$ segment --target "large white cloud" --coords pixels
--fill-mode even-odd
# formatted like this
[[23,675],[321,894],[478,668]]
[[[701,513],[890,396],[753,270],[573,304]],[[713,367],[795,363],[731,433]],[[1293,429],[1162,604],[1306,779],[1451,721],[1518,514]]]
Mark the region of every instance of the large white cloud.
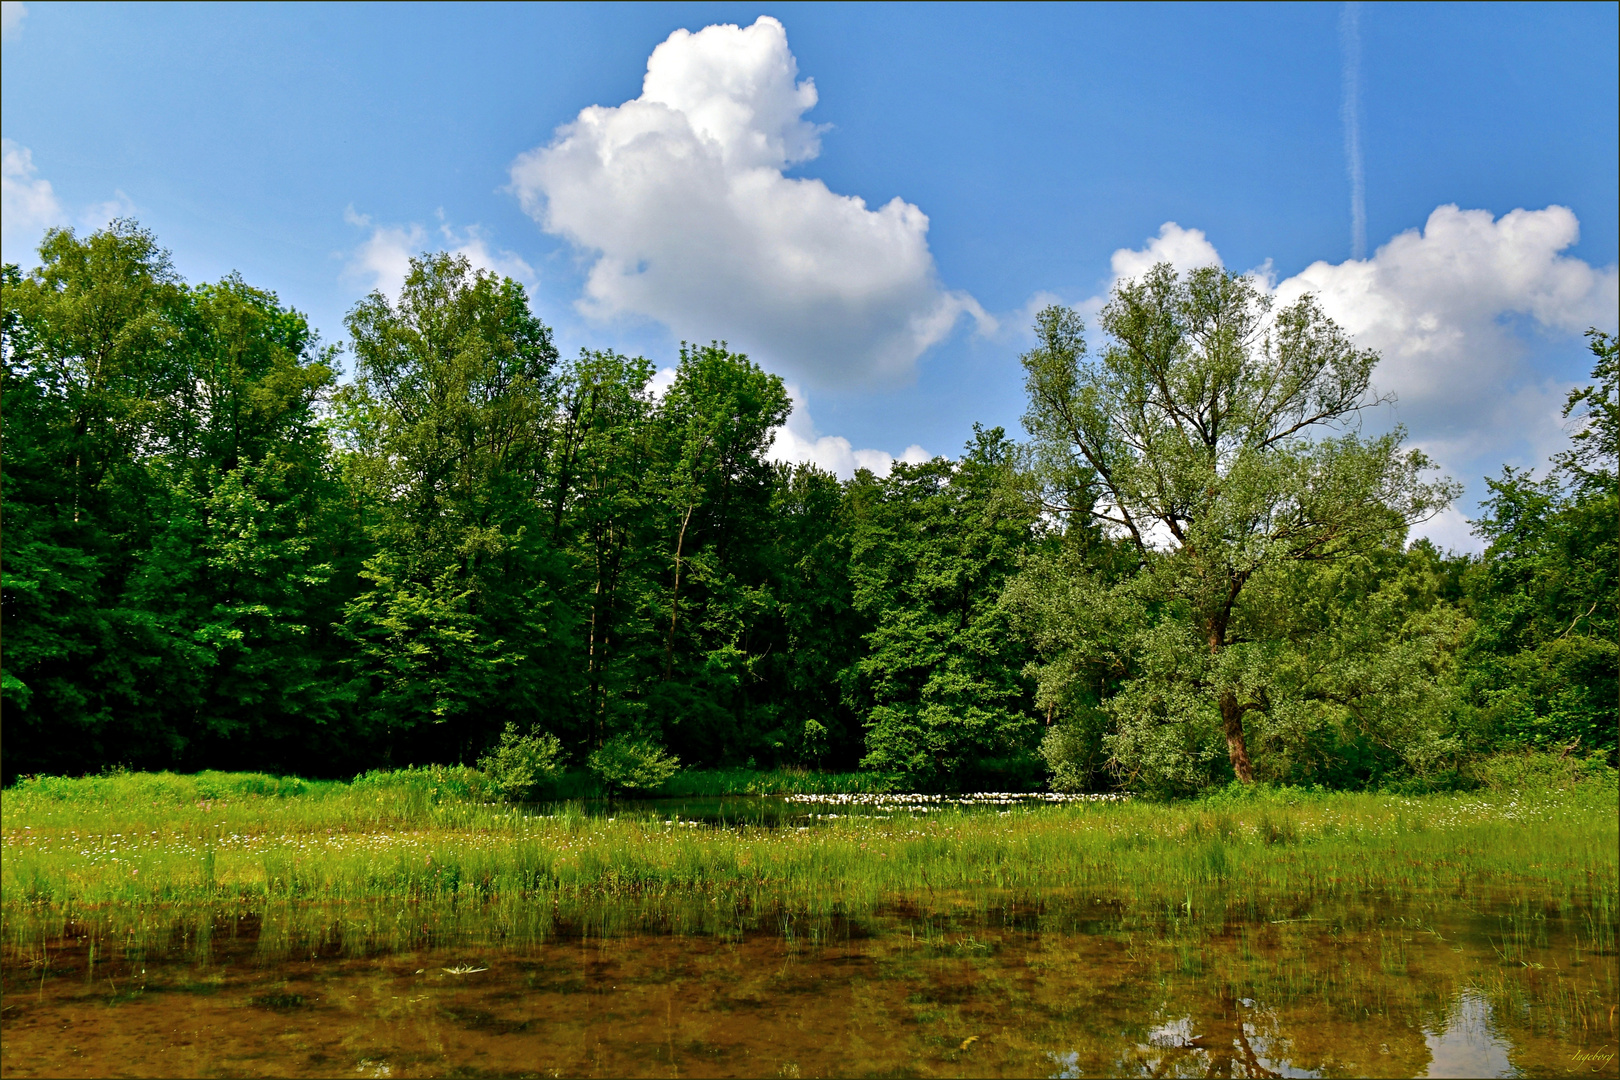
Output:
[[1379,350],[1383,358],[1376,375],[1380,387],[1397,393],[1399,414],[1423,437],[1454,444],[1453,453],[1472,454],[1486,450],[1504,427],[1543,444],[1562,435],[1553,398],[1562,399],[1527,363],[1536,345],[1577,335],[1590,326],[1614,330],[1620,301],[1620,278],[1614,265],[1602,269],[1561,253],[1580,238],[1575,213],[1562,206],[1513,211],[1495,219],[1489,211],[1437,207],[1423,228],[1403,232],[1378,249],[1371,258],[1335,264],[1319,261],[1276,287],[1279,300],[1285,303],[1308,291],[1317,295],[1324,309],[1363,345]]
[[[1383,358],[1374,376],[1379,389],[1394,392],[1398,401],[1387,422],[1398,418],[1430,456],[1479,495],[1479,476],[1497,472],[1502,464],[1538,466],[1568,438],[1559,412],[1570,383],[1551,375],[1536,359],[1546,352],[1578,352],[1581,332],[1590,326],[1613,331],[1620,316],[1620,273],[1614,265],[1600,268],[1562,253],[1580,238],[1575,213],[1561,206],[1513,211],[1497,218],[1487,211],[1437,207],[1422,228],[1400,233],[1368,258],[1333,264],[1320,260],[1293,277],[1274,284],[1268,264],[1253,273],[1285,304],[1308,292],[1360,345],[1378,350]],[[1222,263],[1204,234],[1168,223],[1141,249],[1116,250],[1111,261],[1115,280],[1135,276],[1162,260],[1181,270]],[[1417,531],[1451,547],[1478,549],[1462,512],[1450,511]],[[1089,314],[1102,306],[1103,296],[1078,305]]]
[[651,53],[640,97],[616,107],[587,107],[547,145],[521,155],[512,167],[512,184],[526,210],[548,231],[568,239],[589,261],[581,310],[591,317],[649,316],[692,341],[722,336],[777,370],[816,387],[905,381],[922,352],[946,336],[965,313],[986,329],[995,325],[971,296],[941,287],[927,242],[928,217],[898,196],[875,210],[858,197],[835,194],[820,180],[785,176],[783,170],[819,154],[819,129],[802,116],[818,101],[813,80],[801,80],[781,22],[764,15],[749,27],[714,25],[695,33],[679,29]]

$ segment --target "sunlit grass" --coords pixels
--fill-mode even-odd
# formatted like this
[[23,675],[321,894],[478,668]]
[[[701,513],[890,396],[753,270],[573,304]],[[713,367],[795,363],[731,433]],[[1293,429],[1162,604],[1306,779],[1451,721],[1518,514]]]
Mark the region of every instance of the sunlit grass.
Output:
[[246,774],[138,774],[25,781],[0,795],[0,899],[5,909],[186,904],[259,905],[269,901],[338,902],[450,900],[556,905],[619,897],[658,909],[687,899],[804,914],[860,913],[886,904],[1013,902],[1064,895],[1137,906],[1240,911],[1258,917],[1284,917],[1324,895],[1396,898],[1438,891],[1461,898],[1530,890],[1556,904],[1613,904],[1619,841],[1614,787],[1602,783],[1529,794],[1470,793],[1420,796],[1288,792],[1255,799],[934,809],[928,814],[822,815],[801,826],[715,825],[676,820],[633,807],[591,814],[578,803],[519,808],[482,799],[466,769],[424,769],[341,782],[311,782]]

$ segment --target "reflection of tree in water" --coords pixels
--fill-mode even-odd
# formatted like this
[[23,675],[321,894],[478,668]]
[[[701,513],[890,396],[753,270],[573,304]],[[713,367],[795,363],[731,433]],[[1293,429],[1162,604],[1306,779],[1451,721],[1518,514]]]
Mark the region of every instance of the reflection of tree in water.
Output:
[[[1427,1027],[1421,1031],[1422,1045],[1409,1027],[1397,1050],[1387,1042],[1377,1044],[1378,1063],[1367,1069],[1366,1064],[1299,1056],[1294,1038],[1284,1031],[1276,1010],[1252,999],[1225,999],[1223,1012],[1202,1022],[1189,1015],[1162,1020],[1147,1030],[1146,1039],[1124,1050],[1114,1063],[1114,1074],[1162,1077],[1319,1077],[1338,1070],[1334,1066],[1361,1067],[1370,1072],[1448,1077],[1495,1077],[1517,1075],[1508,1055],[1510,1045],[1495,1033],[1490,1003],[1475,992],[1462,991],[1443,1016],[1437,1032]],[[1067,1080],[1085,1075],[1078,1052],[1048,1054],[1059,1070],[1052,1075]],[[1356,1024],[1355,1035],[1359,1042],[1364,1031]],[[1314,1067],[1305,1067],[1300,1061],[1314,1061]]]
[[[1614,998],[1614,947],[1576,932],[1581,913],[1545,907],[1545,934],[1526,936],[1506,960],[1491,947],[1499,921],[1489,908],[1441,923],[1411,917],[1432,912],[1417,897],[1403,904],[1317,899],[1309,919],[1239,921],[1214,908],[1209,922],[1097,905],[947,915],[922,908],[847,921],[821,935],[659,933],[535,924],[527,934],[497,910],[418,908],[403,938],[392,944],[376,931],[380,908],[352,926],[334,909],[289,907],[260,918],[158,927],[145,939],[124,925],[80,926],[50,942],[46,976],[15,941],[4,951],[8,1051],[57,1062],[62,1022],[81,1032],[106,1020],[111,986],[139,997],[118,1000],[119,1016],[145,1016],[213,1032],[211,1046],[285,1065],[285,1031],[304,1028],[311,1047],[337,1032],[373,1065],[413,1061],[444,1073],[474,1060],[509,1070],[646,1074],[655,1066],[714,1072],[725,1063],[771,1075],[931,1074],[1184,1077],[1497,1075],[1554,1072],[1581,1049],[1602,1047]],[[144,1027],[113,1023],[96,1029],[126,1042]],[[1585,993],[1582,1015],[1567,1003]]]

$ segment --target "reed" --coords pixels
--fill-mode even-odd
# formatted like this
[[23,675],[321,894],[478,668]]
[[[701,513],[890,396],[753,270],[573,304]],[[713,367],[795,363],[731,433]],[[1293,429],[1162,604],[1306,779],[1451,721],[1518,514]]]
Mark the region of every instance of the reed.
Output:
[[1610,911],[1599,920],[1611,936],[1619,841],[1612,782],[1518,794],[1489,792],[1416,796],[1298,792],[1173,804],[1139,802],[960,808],[936,803],[925,813],[846,813],[835,802],[797,826],[693,822],[630,806],[594,810],[579,802],[519,808],[481,799],[468,770],[423,769],[339,783],[215,773],[28,780],[0,794],[0,902],[10,923],[22,909],[59,912],[197,904],[226,908],[282,903],[506,903],[573,911],[625,901],[655,920],[687,903],[814,917],[870,912],[886,904],[939,906],[1040,902],[1064,895],[1143,910],[1220,911],[1268,919],[1294,917],[1325,897],[1391,901],[1428,895],[1471,901],[1525,895],[1560,908]]

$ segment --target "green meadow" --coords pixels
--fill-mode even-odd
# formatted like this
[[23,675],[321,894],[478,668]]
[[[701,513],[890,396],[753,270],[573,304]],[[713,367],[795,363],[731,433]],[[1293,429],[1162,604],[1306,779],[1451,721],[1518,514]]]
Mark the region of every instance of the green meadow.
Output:
[[708,821],[682,817],[678,801],[512,805],[480,797],[478,773],[470,769],[429,768],[361,776],[353,782],[316,782],[243,773],[135,774],[23,780],[0,795],[4,837],[3,902],[8,921],[21,912],[137,911],[160,905],[258,905],[266,902],[355,903],[447,900],[579,909],[634,898],[652,918],[696,899],[746,912],[857,916],[891,905],[995,904],[1071,896],[1130,906],[1229,911],[1280,919],[1323,897],[1534,896],[1538,902],[1593,909],[1611,927],[1617,859],[1616,797],[1612,771],[1560,786],[1415,795],[1239,789],[1194,801],[1098,800],[982,807],[940,801],[920,811],[883,810],[883,797],[829,794],[771,817],[736,810]]

